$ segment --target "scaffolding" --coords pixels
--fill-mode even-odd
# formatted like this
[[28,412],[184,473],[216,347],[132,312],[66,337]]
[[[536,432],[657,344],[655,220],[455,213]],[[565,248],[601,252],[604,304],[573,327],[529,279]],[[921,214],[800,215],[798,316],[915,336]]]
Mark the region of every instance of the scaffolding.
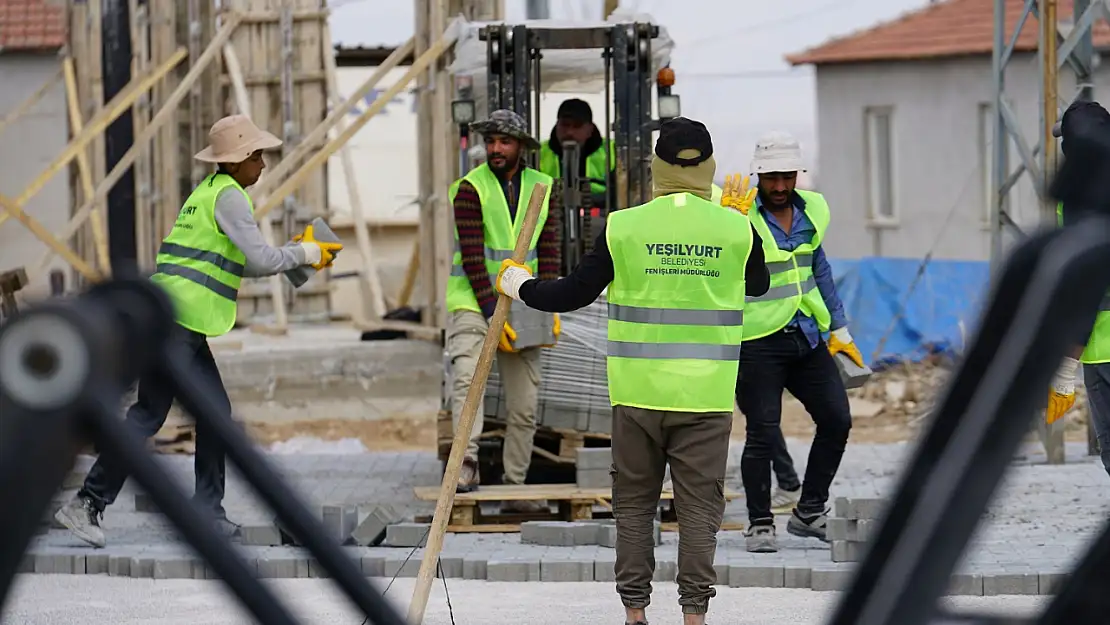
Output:
[[[1017,184],[1027,173],[1039,201],[1041,222],[1047,225],[1056,221],[1056,205],[1047,192],[1058,167],[1059,149],[1051,129],[1072,101],[1093,99],[1092,71],[1094,60],[1092,33],[1094,25],[1099,19],[1110,22],[1110,8],[1102,0],[1072,0],[1071,18],[1059,16],[1060,0],[994,0],[994,35],[992,67],[994,94],[992,112],[994,118],[992,172],[991,275],[997,277],[1005,254],[1003,239],[1008,230],[1024,238],[1021,228],[1012,217],[1010,199]],[[1007,93],[1006,70],[1020,49],[1021,35],[1031,17],[1038,24],[1037,63],[1039,70],[1039,113],[1038,136],[1032,145],[1022,132],[1013,103]],[[1064,420],[1050,426],[1041,426],[1040,435],[1051,463],[1064,463]],[[1070,97],[1060,97],[1060,71],[1066,64],[1074,73],[1077,88]],[[1092,427],[1088,422],[1088,452],[1098,453]],[[1016,150],[1020,162],[1012,170],[1009,161],[1011,144]],[[1016,4],[1022,5],[1018,12],[1006,11]]]

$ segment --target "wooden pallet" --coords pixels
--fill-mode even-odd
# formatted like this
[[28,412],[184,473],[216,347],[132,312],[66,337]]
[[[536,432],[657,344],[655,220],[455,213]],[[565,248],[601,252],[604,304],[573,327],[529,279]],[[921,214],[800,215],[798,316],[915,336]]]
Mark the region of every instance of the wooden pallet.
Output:
[[191,423],[181,422],[177,423],[167,422],[151,441],[152,448],[155,453],[166,454],[195,454],[195,426]]
[[[573,469],[576,462],[576,450],[580,447],[609,447],[611,439],[611,434],[551,428],[540,425],[536,431],[533,461]],[[438,454],[440,461],[445,463],[450,454],[453,437],[451,414],[449,410],[440,410],[437,417]],[[483,433],[479,436],[483,440],[499,440],[503,438],[505,423],[487,417],[484,421]],[[500,458],[490,457],[487,461],[499,465]],[[480,458],[483,462],[488,459]]]
[[[456,532],[518,532],[520,523],[527,521],[557,520],[564,521],[588,520],[598,518],[611,518],[611,488],[581,489],[573,484],[537,484],[533,485],[499,485],[483,486],[477,491],[469,493],[456,493],[447,531]],[[521,501],[542,500],[557,503],[558,513],[515,514],[511,513],[488,514],[481,509],[481,504],[508,501]],[[434,486],[414,488],[417,499],[434,502],[438,500],[440,487]],[[673,503],[674,491],[664,491],[661,495],[661,500]],[[743,496],[737,492],[726,489],[725,500],[732,500]]]

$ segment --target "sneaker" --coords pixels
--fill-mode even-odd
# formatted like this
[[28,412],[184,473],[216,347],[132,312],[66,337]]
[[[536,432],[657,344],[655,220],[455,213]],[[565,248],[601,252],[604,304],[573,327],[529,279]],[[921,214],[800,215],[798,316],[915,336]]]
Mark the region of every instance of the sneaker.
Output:
[[801,489],[800,485],[795,491],[787,490],[777,486],[771,495],[771,509],[774,514],[785,514],[789,512],[796,506],[800,499]]
[[456,493],[468,493],[478,489],[480,478],[477,459],[467,457],[463,459],[456,489]]
[[550,508],[549,503],[545,500],[511,500],[507,501],[503,501],[501,505],[501,513],[520,513],[525,514],[550,513]]
[[753,553],[774,553],[778,551],[776,535],[776,530],[774,525],[751,525],[745,534],[747,551]]
[[103,517],[103,511],[98,508],[91,498],[75,496],[73,500],[58,510],[54,516],[55,520],[66,528],[83,541],[97,548],[103,548],[106,544],[104,532],[100,526],[100,521]]
[[795,507],[786,526],[788,533],[796,536],[816,538],[824,542],[829,542],[827,538],[827,526],[829,510],[817,515],[806,517],[802,517]]
[[241,538],[242,534],[241,526],[231,521],[225,517],[220,517],[216,519],[214,526],[219,534],[231,540],[236,540]]

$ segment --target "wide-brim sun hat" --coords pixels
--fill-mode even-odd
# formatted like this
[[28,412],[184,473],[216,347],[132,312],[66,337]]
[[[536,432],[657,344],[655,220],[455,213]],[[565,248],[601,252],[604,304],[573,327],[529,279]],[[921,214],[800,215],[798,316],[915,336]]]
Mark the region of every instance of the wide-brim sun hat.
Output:
[[770,173],[775,172],[807,172],[802,156],[799,142],[791,134],[780,131],[772,131],[761,137],[757,142],[752,160],[750,164],[750,174]]
[[256,151],[276,148],[282,145],[283,141],[272,134],[257,127],[248,116],[240,114],[222,118],[213,125],[208,135],[208,146],[194,156],[196,160],[212,163],[239,163],[245,161]]
[[514,138],[522,142],[527,148],[538,149],[541,145],[529,132],[527,122],[518,114],[508,109],[499,109],[490,114],[488,119],[469,124],[470,129],[485,136],[493,134],[503,134]]

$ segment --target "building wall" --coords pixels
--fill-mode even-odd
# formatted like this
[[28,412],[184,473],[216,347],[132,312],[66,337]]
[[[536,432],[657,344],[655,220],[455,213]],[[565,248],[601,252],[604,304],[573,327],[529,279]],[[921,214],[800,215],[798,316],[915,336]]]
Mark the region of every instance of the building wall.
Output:
[[[63,150],[68,142],[64,87],[59,80],[32,109],[0,131],[0,193],[14,200]],[[2,53],[0,60],[0,120],[16,108],[58,72],[61,63],[56,55],[37,55],[13,53]],[[25,212],[37,219],[50,231],[56,233],[66,225],[71,211],[67,168],[53,177],[24,207]],[[37,264],[47,248],[13,217],[0,226],[0,272]],[[48,283],[47,276],[31,277],[34,281],[33,292],[41,292]],[[51,267],[67,268],[66,263],[55,256]]]
[[[820,67],[817,71],[817,116],[820,172],[819,187],[829,201],[834,218],[825,243],[829,254],[835,257],[922,257],[934,247],[934,258],[987,261],[991,250],[987,203],[990,160],[992,131],[983,136],[983,121],[989,125],[993,89],[989,56],[927,62],[879,63]],[[890,111],[893,218],[874,217],[869,206],[869,152],[865,120],[869,108]],[[1007,92],[1031,150],[1039,134],[1038,66],[1034,54],[1013,58],[1006,75]],[[1027,231],[1038,223],[1040,209],[1029,174],[1025,174],[1011,195],[1011,215]],[[1071,72],[1061,72],[1060,97],[1067,102],[1075,92],[1075,80]],[[1110,71],[1103,69],[1096,74],[1096,94],[1110,86]],[[1011,140],[1009,154],[1011,172],[1022,161]]]

